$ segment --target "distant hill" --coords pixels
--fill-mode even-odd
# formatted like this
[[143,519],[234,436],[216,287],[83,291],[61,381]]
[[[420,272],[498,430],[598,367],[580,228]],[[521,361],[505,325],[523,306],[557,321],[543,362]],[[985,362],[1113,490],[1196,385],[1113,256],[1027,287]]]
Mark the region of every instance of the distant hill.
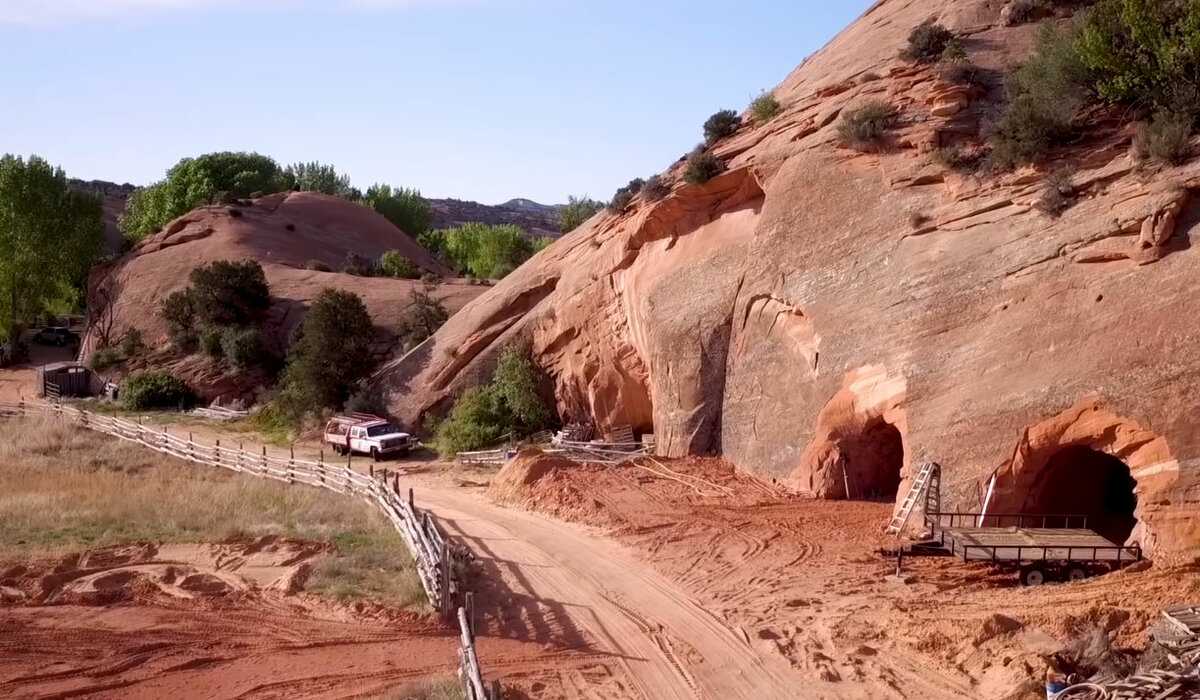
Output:
[[[432,227],[437,228],[448,228],[472,222],[491,224],[516,224],[535,237],[559,237],[559,213],[562,205],[546,205],[523,198],[515,198],[498,205],[486,205],[475,202],[449,198],[429,200],[433,213]],[[112,252],[118,252],[121,248],[122,237],[116,221],[124,210],[127,198],[137,187],[129,183],[119,184],[107,181],[70,179],[69,183],[72,188],[101,196],[103,203],[107,247]]]
[[471,222],[479,222],[489,224],[514,224],[522,228],[532,235],[544,237],[556,237],[560,236],[559,225],[559,213],[562,205],[545,205],[527,199],[517,198],[498,205],[486,205],[475,202],[452,199],[429,199],[433,214],[433,228],[444,228],[456,226]]

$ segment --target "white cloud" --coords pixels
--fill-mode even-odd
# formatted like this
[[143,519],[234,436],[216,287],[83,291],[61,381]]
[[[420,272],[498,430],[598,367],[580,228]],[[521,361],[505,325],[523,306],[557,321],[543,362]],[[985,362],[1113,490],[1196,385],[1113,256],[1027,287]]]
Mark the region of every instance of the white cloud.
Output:
[[[247,6],[246,0],[0,0],[0,24],[49,25],[113,18],[143,18],[156,14],[213,8]],[[450,6],[467,4],[476,0],[332,0],[336,7],[355,9],[387,9],[420,6]],[[281,8],[307,5],[316,7],[326,3],[310,0],[253,0],[251,5],[257,8],[275,6]]]

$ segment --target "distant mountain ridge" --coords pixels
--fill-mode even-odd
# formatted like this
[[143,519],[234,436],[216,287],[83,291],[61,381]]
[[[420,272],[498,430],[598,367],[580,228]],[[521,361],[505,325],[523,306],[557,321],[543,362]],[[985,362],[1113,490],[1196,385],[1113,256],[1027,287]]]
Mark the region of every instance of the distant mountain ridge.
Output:
[[522,198],[515,198],[498,205],[485,205],[476,202],[448,198],[429,200],[433,213],[432,228],[448,228],[472,222],[478,222],[492,225],[507,224],[517,225],[532,235],[544,237],[557,237],[562,234],[559,229],[559,214],[563,205],[547,205]]

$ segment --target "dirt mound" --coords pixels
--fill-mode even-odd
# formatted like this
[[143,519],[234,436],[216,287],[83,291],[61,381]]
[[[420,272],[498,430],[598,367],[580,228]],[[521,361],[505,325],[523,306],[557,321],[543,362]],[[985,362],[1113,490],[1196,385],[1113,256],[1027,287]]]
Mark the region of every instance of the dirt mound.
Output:
[[[1188,244],[1200,223],[1200,160],[1161,170],[1140,169],[1130,154],[1132,127],[1101,124],[1083,131],[1081,143],[1054,152],[1041,167],[996,174],[960,172],[939,162],[938,154],[970,140],[977,147],[1003,90],[975,92],[946,84],[935,65],[914,64],[898,57],[912,28],[935,20],[958,34],[968,58],[999,85],[1002,72],[1028,59],[1038,25],[1006,26],[1002,3],[989,0],[879,1],[773,90],[784,112],[764,125],[749,120],[714,149],[729,171],[701,186],[683,183],[681,162],[665,172],[673,194],[653,203],[640,196],[622,213],[605,212],[534,257],[441,329],[429,354],[394,360],[380,378],[395,413],[412,422],[485,377],[500,347],[525,335],[556,384],[557,402],[565,420],[628,425],[655,435],[663,455],[719,453],[743,467],[787,480],[795,489],[837,498],[846,489],[869,496],[905,488],[924,457],[945,464],[946,506],[976,509],[991,471],[1018,453],[1022,432],[1096,393],[1120,420],[1098,435],[1065,435],[1103,452],[1105,435],[1154,427],[1165,443],[1127,452],[1148,527],[1134,535],[1147,549],[1200,549],[1195,523],[1200,498],[1178,467],[1200,457],[1200,432],[1189,389],[1200,375],[1200,318],[1189,309],[1200,282],[1200,248]],[[885,100],[899,111],[888,149],[863,153],[841,145],[839,115],[871,100]],[[1053,218],[1036,207],[1051,171],[1073,167],[1074,206]],[[884,461],[860,471],[859,458]]]
[[550,473],[560,469],[569,469],[578,466],[575,462],[559,457],[546,454],[536,449],[527,449],[520,452],[516,457],[505,464],[492,480],[487,494],[494,500],[501,503],[517,504],[529,493],[529,487]]
[[[191,269],[216,260],[254,259],[262,265],[271,289],[272,304],[265,328],[268,345],[280,352],[312,301],[325,287],[344,289],[361,295],[380,333],[374,351],[382,359],[395,349],[397,333],[405,319],[413,291],[424,289],[423,281],[364,277],[307,269],[313,262],[339,271],[350,252],[375,260],[386,250],[398,250],[421,269],[445,276],[451,272],[382,216],[367,208],[338,198],[314,193],[282,193],[238,204],[201,207],[168,224],[163,230],[145,239],[129,254],[93,273],[89,291],[91,322],[82,347],[85,357],[99,345],[104,335],[116,340],[131,327],[141,331],[147,347],[158,349],[143,364],[166,366],[189,381],[206,398],[239,396],[253,392],[261,377],[235,375],[199,355],[182,361],[170,354],[166,326],[157,313],[161,299],[187,285]],[[431,291],[453,314],[486,289],[460,280],[448,280]]]

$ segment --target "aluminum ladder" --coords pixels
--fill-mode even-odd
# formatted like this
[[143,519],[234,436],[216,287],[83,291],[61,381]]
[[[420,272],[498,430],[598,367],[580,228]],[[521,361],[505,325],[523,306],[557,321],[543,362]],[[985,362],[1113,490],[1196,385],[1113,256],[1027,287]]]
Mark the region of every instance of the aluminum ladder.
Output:
[[886,530],[887,534],[899,535],[905,526],[918,500],[936,474],[940,472],[940,466],[933,462],[923,464],[916,478],[912,484],[899,509],[893,517]]

